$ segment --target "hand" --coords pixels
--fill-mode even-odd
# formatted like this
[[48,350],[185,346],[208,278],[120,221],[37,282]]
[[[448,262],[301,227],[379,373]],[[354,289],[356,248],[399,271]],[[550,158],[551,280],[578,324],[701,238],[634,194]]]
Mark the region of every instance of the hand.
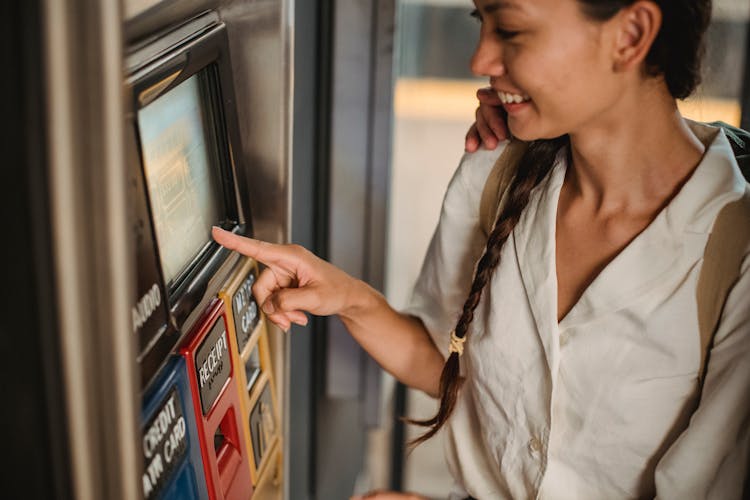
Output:
[[257,260],[267,266],[260,274],[252,288],[254,297],[270,321],[287,331],[293,323],[303,325],[307,324],[307,318],[303,311],[322,316],[342,313],[351,305],[353,289],[357,280],[298,245],[278,245],[239,236],[214,226],[212,235],[216,242],[225,247]]
[[493,88],[480,88],[477,93],[480,104],[475,113],[476,120],[467,133],[465,141],[465,150],[468,152],[474,152],[482,145],[486,148],[492,150],[496,148],[499,142],[508,138],[509,134],[506,122],[506,115],[501,105],[502,103]]
[[374,491],[364,495],[360,495],[351,497],[350,500],[428,500],[427,498],[416,494],[395,492],[381,491]]

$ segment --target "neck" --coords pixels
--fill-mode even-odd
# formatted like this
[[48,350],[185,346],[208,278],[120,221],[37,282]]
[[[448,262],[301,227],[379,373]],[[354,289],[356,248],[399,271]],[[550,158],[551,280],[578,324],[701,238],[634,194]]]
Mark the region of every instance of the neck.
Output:
[[705,148],[691,131],[678,111],[675,101],[662,85],[651,84],[634,90],[631,95],[625,94],[603,115],[570,134],[572,165],[566,177],[566,185],[573,197],[577,197],[598,213],[617,213],[653,209],[654,205],[660,205],[669,200],[690,175],[699,162]]

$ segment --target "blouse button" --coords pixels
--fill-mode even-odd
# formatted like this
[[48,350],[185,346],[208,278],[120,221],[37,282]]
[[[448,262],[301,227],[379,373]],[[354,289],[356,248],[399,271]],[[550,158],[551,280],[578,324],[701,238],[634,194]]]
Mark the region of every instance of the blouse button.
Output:
[[535,453],[539,452],[541,448],[541,444],[539,440],[535,437],[533,437],[528,443],[528,447],[531,452]]
[[562,332],[559,336],[559,343],[561,347],[565,346],[568,342],[569,338],[569,334],[566,332]]

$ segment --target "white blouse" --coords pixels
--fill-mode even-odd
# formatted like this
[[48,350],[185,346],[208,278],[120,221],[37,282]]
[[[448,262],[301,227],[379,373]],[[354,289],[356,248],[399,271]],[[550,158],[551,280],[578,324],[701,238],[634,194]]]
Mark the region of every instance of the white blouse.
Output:
[[[723,131],[716,136],[693,175],[656,219],[604,268],[561,322],[557,321],[557,288],[555,266],[555,225],[558,199],[567,166],[562,154],[546,179],[532,193],[529,204],[501,253],[501,260],[477,308],[460,366],[466,377],[456,409],[446,426],[446,455],[456,486],[451,498],[522,499],[708,498],[725,500],[741,498],[750,452],[750,249],[746,250],[741,277],[729,296],[715,339],[699,407],[695,412],[700,355],[696,302],[696,285],[709,232],[720,208],[742,196],[746,185]],[[479,225],[479,203],[485,180],[503,147],[465,155],[448,188],[439,221],[407,312],[420,318],[443,353],[447,355],[449,332],[453,329],[470,286],[473,268],[486,243]]]

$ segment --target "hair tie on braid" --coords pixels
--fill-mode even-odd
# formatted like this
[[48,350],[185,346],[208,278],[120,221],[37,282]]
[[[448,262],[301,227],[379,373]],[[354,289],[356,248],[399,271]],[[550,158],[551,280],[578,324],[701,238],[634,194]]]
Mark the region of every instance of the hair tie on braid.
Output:
[[464,346],[465,340],[466,342],[466,337],[458,337],[455,332],[455,330],[452,330],[450,336],[450,342],[449,353],[457,353],[459,357],[463,354]]

